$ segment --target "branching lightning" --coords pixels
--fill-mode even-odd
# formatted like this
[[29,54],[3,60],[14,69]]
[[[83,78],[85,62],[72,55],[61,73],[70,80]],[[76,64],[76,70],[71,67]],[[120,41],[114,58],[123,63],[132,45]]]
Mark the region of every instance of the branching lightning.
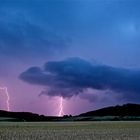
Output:
[[4,92],[3,92],[6,96],[6,107],[7,111],[10,111],[10,98],[7,87],[0,87],[0,90],[4,90]]
[[63,97],[61,97],[60,100],[60,104],[59,108],[60,110],[58,114],[59,117],[63,116],[64,115],[65,115],[63,108]]

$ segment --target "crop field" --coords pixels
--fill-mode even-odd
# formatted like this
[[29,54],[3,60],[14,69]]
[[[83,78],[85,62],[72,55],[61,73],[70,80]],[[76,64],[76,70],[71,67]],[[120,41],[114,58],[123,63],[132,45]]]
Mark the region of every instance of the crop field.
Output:
[[1,122],[0,125],[0,140],[140,140],[140,122],[133,122],[44,122],[46,123],[40,122],[34,122],[30,123],[26,122]]

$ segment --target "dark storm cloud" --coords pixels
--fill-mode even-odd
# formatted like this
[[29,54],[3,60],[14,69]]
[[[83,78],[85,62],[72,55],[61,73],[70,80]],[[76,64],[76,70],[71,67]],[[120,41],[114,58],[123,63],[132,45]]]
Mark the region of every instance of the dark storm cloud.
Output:
[[[38,56],[51,55],[59,52],[59,50],[63,51],[62,50],[67,47],[67,39],[63,38],[57,31],[54,31],[47,21],[40,21],[39,16],[40,18],[41,13],[40,12],[42,7],[42,12],[46,13],[43,9],[45,9],[45,7],[40,5],[37,10],[37,4],[39,4],[39,1],[37,1],[33,4],[30,0],[29,2],[25,0],[20,2],[16,1],[11,2],[9,1],[6,2],[2,1],[0,3],[0,54],[10,56],[15,56],[13,57],[20,56],[28,56],[33,55]],[[44,14],[44,18],[45,20],[45,16]]]
[[[61,37],[62,34],[67,35],[75,40],[83,40],[89,39],[94,40],[101,40],[105,43],[101,47],[108,46],[113,42],[112,46],[117,43],[121,41],[125,43],[132,38],[136,41],[135,46],[139,46],[139,38],[138,40],[140,30],[139,25],[139,14],[140,10],[139,8],[140,2],[137,0],[127,0],[129,1],[117,0],[114,1],[110,0],[89,0],[85,1],[81,0],[72,1],[58,0],[20,0],[22,1],[14,0],[1,0],[0,3],[0,53],[14,56],[18,55],[20,57],[28,54],[31,55],[35,54],[39,57],[56,53],[63,50],[68,47],[72,48],[72,54],[75,53],[75,46],[67,46],[68,41],[65,37]],[[90,46],[86,45],[87,53],[98,50],[93,43]],[[84,49],[80,54],[85,53]],[[81,48],[81,45],[78,46],[77,48]],[[71,54],[66,54],[70,56]]]
[[70,58],[63,61],[53,61],[47,62],[44,66],[44,68],[33,67],[24,72],[20,75],[20,79],[31,84],[43,85],[49,87],[44,91],[40,94],[47,94],[50,96],[56,96],[71,97],[74,95],[78,95],[79,93],[86,92],[86,89],[96,89],[102,91],[110,90],[115,92],[122,93],[123,96],[131,98],[136,98],[140,97],[139,93],[140,91],[140,71],[130,70],[112,67],[104,65],[96,65],[89,62],[85,60],[78,58]]
[[9,27],[9,25],[4,23],[2,24],[1,22],[0,31],[1,29],[0,36],[0,53],[5,54],[11,55],[15,55],[15,53],[20,56],[26,54],[38,54],[38,52],[40,56],[40,51],[44,56],[44,52],[47,55],[51,53],[53,54],[56,51],[62,50],[65,46],[66,48],[66,44],[65,40],[61,39],[61,37],[57,36],[55,33],[43,30],[43,28],[39,27],[40,26],[27,22],[25,22],[20,25],[15,25],[13,22]]

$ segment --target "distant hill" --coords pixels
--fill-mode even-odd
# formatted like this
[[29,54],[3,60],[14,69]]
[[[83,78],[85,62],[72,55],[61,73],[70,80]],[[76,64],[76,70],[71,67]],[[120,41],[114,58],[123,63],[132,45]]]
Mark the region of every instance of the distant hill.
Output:
[[78,115],[81,116],[140,116],[140,104],[127,104],[120,106],[118,105],[116,106],[103,108],[98,110],[92,111]]
[[40,115],[34,113],[26,112],[11,112],[0,110],[0,118],[3,118],[1,119],[0,120],[0,121],[4,121],[2,120],[6,121],[8,120],[11,121],[53,121],[58,120],[59,117],[48,116]]
[[26,121],[31,122],[36,121],[108,121],[112,120],[110,121],[131,120],[139,120],[140,122],[140,104],[126,104],[121,106],[117,105],[117,106],[103,108],[98,110],[92,111],[85,113],[83,113],[77,116],[71,116],[66,115],[62,117],[52,116],[48,116],[40,115],[28,112],[9,112],[1,110],[0,111],[0,121],[20,121]]

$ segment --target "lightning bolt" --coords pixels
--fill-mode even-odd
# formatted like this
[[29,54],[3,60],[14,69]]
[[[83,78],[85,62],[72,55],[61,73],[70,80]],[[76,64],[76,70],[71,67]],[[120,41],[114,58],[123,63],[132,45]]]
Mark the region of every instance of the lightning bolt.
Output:
[[0,90],[4,90],[4,94],[6,95],[6,105],[7,111],[10,111],[10,98],[7,87],[0,87]]
[[63,97],[61,97],[60,100],[60,107],[59,105],[60,110],[58,114],[59,117],[64,116],[62,115],[66,115],[65,114],[63,110]]

